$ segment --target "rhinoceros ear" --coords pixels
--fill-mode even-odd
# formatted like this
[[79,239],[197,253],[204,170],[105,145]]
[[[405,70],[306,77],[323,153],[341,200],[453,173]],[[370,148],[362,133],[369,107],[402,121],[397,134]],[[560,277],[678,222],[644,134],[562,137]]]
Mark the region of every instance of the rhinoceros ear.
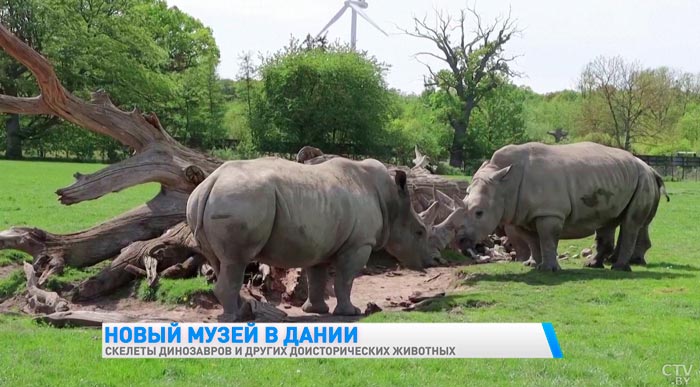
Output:
[[512,165],[509,165],[509,166],[499,170],[492,175],[491,178],[494,181],[502,181],[506,178],[508,174],[511,169]]
[[400,190],[404,192],[406,191],[406,187],[407,177],[404,171],[398,170],[396,170],[395,175],[395,181]]

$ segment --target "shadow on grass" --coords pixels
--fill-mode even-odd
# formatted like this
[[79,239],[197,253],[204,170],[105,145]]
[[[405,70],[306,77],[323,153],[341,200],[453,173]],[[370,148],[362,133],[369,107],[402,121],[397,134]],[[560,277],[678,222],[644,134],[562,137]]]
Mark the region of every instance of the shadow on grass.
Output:
[[454,294],[428,300],[428,302],[423,302],[416,305],[414,311],[423,312],[447,312],[461,314],[470,310],[491,307],[496,305],[496,301],[489,299],[480,299],[473,296],[461,294]]
[[700,271],[700,267],[692,266],[694,265],[681,264],[677,264],[666,262],[653,262],[651,263],[647,263],[646,268],[657,268],[678,270],[691,271]]
[[284,322],[305,323],[339,323],[358,322],[362,319],[368,317],[363,315],[351,316],[338,316],[330,314],[316,315],[318,314],[307,314],[309,315],[291,316],[287,316],[284,320]]
[[531,285],[557,285],[568,282],[598,280],[624,280],[653,279],[655,280],[677,278],[690,278],[695,276],[690,274],[653,271],[641,271],[625,272],[615,271],[608,269],[597,269],[582,268],[578,269],[566,269],[556,273],[547,273],[534,270],[523,273],[469,273],[464,280],[465,284],[471,284],[482,281],[507,282],[519,282]]

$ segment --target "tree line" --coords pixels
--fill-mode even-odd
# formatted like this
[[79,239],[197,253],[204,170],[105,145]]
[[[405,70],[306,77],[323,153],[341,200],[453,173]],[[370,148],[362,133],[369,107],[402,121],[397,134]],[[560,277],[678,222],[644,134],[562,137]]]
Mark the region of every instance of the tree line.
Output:
[[[169,8],[165,1],[143,0],[1,0],[0,5],[0,22],[14,34],[41,53],[54,64],[57,74],[67,88],[82,98],[99,89],[106,89],[114,102],[120,106],[158,112],[164,126],[176,137],[193,146],[213,146],[222,135],[223,95],[216,69],[219,62],[219,51],[210,29],[197,20],[173,7]],[[6,115],[1,147],[7,158],[16,159],[25,156],[92,159],[96,156],[112,161],[121,159],[127,151],[110,139],[92,135],[52,117],[22,117],[18,115]],[[0,92],[12,96],[32,96],[38,93],[35,82],[27,69],[2,52],[0,56]]]
[[[370,54],[321,38],[291,39],[287,45],[271,55],[242,54],[237,79],[220,79],[216,71],[220,53],[210,30],[199,21],[160,0],[0,0],[0,22],[54,63],[59,77],[70,90],[83,97],[100,88],[108,91],[117,105],[157,112],[165,129],[188,146],[208,150],[223,158],[249,158],[271,153],[292,154],[305,145],[317,146],[326,152],[367,156],[409,164],[415,145],[440,164],[445,173],[477,166],[495,150],[509,143],[590,140],[641,153],[662,154],[683,150],[692,152],[700,147],[700,82],[697,76],[666,68],[649,69],[620,57],[593,59],[581,72],[578,88],[542,95],[517,84],[519,75],[509,66],[516,57],[508,54],[508,43],[521,33],[511,15],[486,22],[471,8],[453,16],[438,11],[429,18],[415,19],[406,34],[432,42],[435,50],[417,55],[437,59],[443,68],[426,67],[424,92],[411,96],[389,88],[384,78],[390,67]],[[7,158],[46,157],[115,161],[124,158],[128,152],[112,140],[89,134],[55,118],[5,115],[5,127],[0,133],[0,150]],[[0,56],[0,89],[9,96],[30,96],[38,92],[29,72],[2,52]],[[550,135],[557,130],[566,137]]]

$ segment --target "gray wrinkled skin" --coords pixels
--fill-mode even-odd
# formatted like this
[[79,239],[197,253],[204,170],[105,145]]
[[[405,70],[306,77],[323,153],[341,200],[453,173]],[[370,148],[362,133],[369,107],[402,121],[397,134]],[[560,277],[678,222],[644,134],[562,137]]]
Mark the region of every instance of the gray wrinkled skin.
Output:
[[255,160],[227,162],[205,179],[191,194],[187,207],[187,221],[198,243],[217,273],[217,281],[214,292],[224,309],[225,320],[236,320],[239,316],[240,301],[239,294],[246,265],[254,259],[279,268],[308,268],[309,297],[302,309],[310,313],[326,313],[328,309],[324,297],[328,263],[336,266],[335,292],[338,302],[333,314],[354,315],[361,312],[351,303],[350,294],[354,278],[365,265],[372,251],[384,248],[409,269],[421,270],[439,256],[439,252],[428,244],[428,231],[412,208],[404,172],[398,172],[393,180],[385,166],[375,160],[353,161],[339,157],[317,165],[307,165],[276,158],[264,158]]
[[463,228],[456,236],[461,249],[465,250],[482,240],[499,225],[507,225],[529,245],[533,257],[526,263],[536,265],[540,270],[555,271],[560,269],[557,259],[557,247],[559,239],[577,239],[597,234],[598,239],[605,239],[604,247],[600,242],[596,262],[613,253],[612,240],[616,227],[620,226],[620,233],[614,253],[615,261],[612,269],[629,270],[629,261],[632,255],[646,249],[648,238],[647,228],[654,216],[660,195],[665,192],[660,178],[652,169],[628,152],[588,142],[564,145],[547,145],[536,143],[506,146],[497,151],[476,173],[464,201],[466,208],[463,220]]

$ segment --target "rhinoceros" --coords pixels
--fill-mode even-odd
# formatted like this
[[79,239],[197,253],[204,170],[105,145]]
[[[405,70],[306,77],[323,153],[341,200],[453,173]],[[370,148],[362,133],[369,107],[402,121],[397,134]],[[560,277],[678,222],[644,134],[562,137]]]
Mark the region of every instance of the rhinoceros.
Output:
[[529,244],[533,259],[540,270],[555,271],[560,269],[557,259],[557,247],[559,239],[577,239],[596,234],[606,238],[598,238],[598,253],[596,261],[612,252],[612,239],[616,227],[621,226],[615,255],[616,261],[611,268],[630,271],[629,260],[637,248],[637,241],[645,240],[648,225],[654,217],[661,193],[665,193],[663,182],[653,170],[629,152],[589,142],[566,145],[547,145],[539,143],[506,146],[498,150],[475,174],[464,199],[465,208],[460,220],[462,224],[457,232],[457,242],[462,250],[467,250],[483,239],[499,225],[509,225]]
[[[654,195],[654,202],[651,212],[639,231],[634,248],[629,263],[631,264],[646,265],[645,254],[651,247],[648,228],[656,214],[661,196],[664,195],[667,201],[670,201],[663,182],[663,178],[651,167],[638,158],[635,158],[643,170],[657,182],[656,189],[652,190],[651,194]],[[604,267],[603,262],[607,259],[613,264],[617,262],[620,250],[620,244],[614,245],[615,229],[609,227],[596,232],[596,246],[597,254],[586,263],[586,266],[591,267],[600,268]]]
[[328,313],[328,307],[324,299],[327,276],[327,265],[332,263],[336,266],[335,291],[337,305],[333,313],[339,315],[356,315],[361,311],[351,303],[350,294],[354,278],[364,266],[373,250],[385,249],[409,269],[421,270],[439,256],[439,252],[428,244],[428,230],[411,206],[410,194],[406,185],[406,174],[398,170],[392,180],[386,167],[378,161],[370,159],[359,162],[337,157],[317,165],[307,165],[276,158],[262,158],[254,160],[226,162],[205,179],[192,193],[187,204],[187,221],[197,242],[217,274],[214,292],[224,310],[223,321],[237,320],[239,316],[239,294],[246,265],[253,260],[282,268],[307,268],[308,298],[301,309],[308,313]]

